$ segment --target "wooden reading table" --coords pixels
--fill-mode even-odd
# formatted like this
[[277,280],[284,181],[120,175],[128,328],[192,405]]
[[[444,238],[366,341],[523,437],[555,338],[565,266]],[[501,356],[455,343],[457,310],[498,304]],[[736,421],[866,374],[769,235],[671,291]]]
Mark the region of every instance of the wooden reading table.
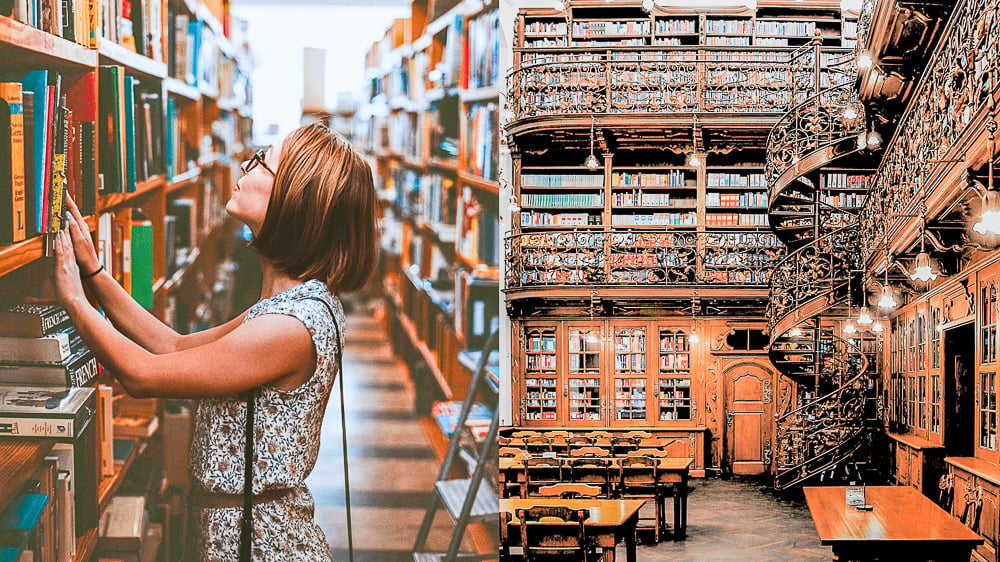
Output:
[[499,511],[510,513],[512,518],[507,533],[511,546],[518,546],[520,542],[519,521],[516,516],[516,509],[521,508],[529,508],[537,506],[563,506],[572,509],[587,509],[590,515],[584,524],[585,532],[592,542],[603,549],[602,559],[608,562],[615,561],[615,546],[620,542],[625,541],[627,562],[636,562],[636,529],[639,511],[646,500],[578,499],[539,498],[510,498],[499,500]]
[[[670,488],[673,496],[674,526],[673,530],[675,537],[683,537],[686,532],[687,516],[687,504],[689,469],[693,462],[692,458],[668,457],[657,458],[660,473],[659,482],[665,488]],[[508,482],[519,483],[522,493],[526,493],[525,465],[523,460],[515,457],[500,457],[499,462],[499,478],[502,487]],[[612,470],[619,472],[621,457],[607,457],[611,462]],[[665,505],[660,505],[661,512],[665,513]],[[569,460],[568,458],[558,457],[556,458]],[[667,494],[661,494],[662,498]]]
[[911,486],[870,486],[865,488],[865,503],[873,507],[873,511],[859,511],[853,506],[846,505],[846,487],[805,487],[804,493],[822,545],[832,546],[835,560],[969,560],[972,549],[983,542],[982,538],[946,512]]

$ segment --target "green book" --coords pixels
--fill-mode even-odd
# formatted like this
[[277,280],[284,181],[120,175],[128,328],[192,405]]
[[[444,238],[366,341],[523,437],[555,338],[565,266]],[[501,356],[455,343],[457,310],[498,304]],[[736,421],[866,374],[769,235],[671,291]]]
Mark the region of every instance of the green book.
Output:
[[134,101],[134,79],[130,76],[124,76],[124,121],[125,129],[124,133],[126,164],[126,192],[134,192],[136,189],[136,156]]
[[139,304],[148,309],[153,308],[153,227],[151,222],[147,220],[133,220],[131,227],[132,296]]

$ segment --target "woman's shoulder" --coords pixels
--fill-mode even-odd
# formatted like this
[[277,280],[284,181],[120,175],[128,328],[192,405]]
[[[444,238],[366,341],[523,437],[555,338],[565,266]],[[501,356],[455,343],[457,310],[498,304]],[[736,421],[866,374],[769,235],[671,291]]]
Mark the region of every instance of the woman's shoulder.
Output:
[[333,294],[325,284],[317,280],[310,280],[269,298],[261,300],[252,307],[247,315],[247,320],[256,316],[267,313],[288,314],[298,317],[306,323],[308,327],[313,328],[320,326],[328,326],[331,320],[342,326],[345,318],[341,304],[337,296]]

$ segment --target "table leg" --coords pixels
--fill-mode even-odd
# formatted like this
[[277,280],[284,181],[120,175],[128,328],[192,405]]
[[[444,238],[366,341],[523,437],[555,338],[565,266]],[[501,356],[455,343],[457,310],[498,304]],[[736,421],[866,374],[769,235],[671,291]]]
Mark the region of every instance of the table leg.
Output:
[[682,521],[681,513],[683,502],[683,497],[682,485],[674,485],[674,498],[673,502],[674,522],[673,532],[675,541],[683,533],[681,519]]
[[625,537],[626,547],[626,556],[627,562],[636,562],[636,549],[637,545],[636,532],[638,513],[637,511],[635,518],[630,525],[627,526]]

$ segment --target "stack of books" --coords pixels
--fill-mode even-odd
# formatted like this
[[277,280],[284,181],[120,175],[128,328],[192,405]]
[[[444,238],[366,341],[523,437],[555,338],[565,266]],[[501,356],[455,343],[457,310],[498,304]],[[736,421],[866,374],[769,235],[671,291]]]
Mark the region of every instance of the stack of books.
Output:
[[100,374],[98,362],[75,329],[67,312],[56,303],[21,303],[0,311],[0,384],[26,384],[69,388],[87,386]]

